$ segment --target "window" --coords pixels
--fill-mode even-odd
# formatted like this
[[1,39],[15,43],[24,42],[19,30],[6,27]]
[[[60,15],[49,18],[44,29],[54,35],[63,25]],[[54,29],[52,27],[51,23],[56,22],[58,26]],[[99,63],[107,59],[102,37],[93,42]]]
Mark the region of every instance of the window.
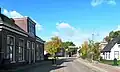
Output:
[[30,41],[28,41],[27,44],[27,49],[30,49],[31,48],[30,43]]
[[42,45],[40,43],[40,53],[42,53]]
[[118,60],[119,56],[119,51],[114,51],[114,58],[117,58]]
[[118,48],[120,48],[120,45],[118,45]]
[[19,41],[18,54],[19,58],[18,56],[18,59],[20,61],[24,60],[24,39],[21,39],[20,37]]
[[27,50],[26,57],[27,61],[29,61],[30,63],[31,57],[31,50],[30,52],[31,46],[31,42],[29,41],[27,41]]
[[40,59],[42,59],[44,51],[43,53],[43,46],[44,45],[40,44]]
[[107,51],[106,53],[106,60],[107,58]]
[[109,53],[109,60],[110,58],[110,51]]
[[30,20],[29,22],[29,33],[34,36],[35,36],[35,26]]
[[39,45],[37,44],[36,48],[37,46],[36,51],[37,60],[40,60],[39,52],[40,50],[39,49]]
[[6,48],[7,52],[6,50],[7,55],[6,58],[10,59],[11,63],[13,61],[15,61],[15,38],[13,36],[9,35],[7,37],[7,50]]
[[32,42],[32,49],[35,49],[35,44],[36,43]]
[[35,58],[35,44],[36,43],[32,42],[32,59],[34,62]]

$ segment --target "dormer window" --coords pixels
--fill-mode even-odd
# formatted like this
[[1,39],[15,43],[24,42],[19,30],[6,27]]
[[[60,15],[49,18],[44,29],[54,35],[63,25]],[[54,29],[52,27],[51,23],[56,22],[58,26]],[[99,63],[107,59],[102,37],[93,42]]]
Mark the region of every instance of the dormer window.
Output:
[[29,33],[33,36],[35,36],[35,26],[30,20],[29,22]]
[[120,44],[118,44],[118,48],[120,48]]

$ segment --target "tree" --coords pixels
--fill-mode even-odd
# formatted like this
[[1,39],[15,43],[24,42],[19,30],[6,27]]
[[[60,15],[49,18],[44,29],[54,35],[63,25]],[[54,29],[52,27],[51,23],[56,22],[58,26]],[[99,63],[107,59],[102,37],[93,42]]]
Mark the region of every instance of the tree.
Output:
[[107,36],[103,39],[107,42],[110,42],[111,40],[112,39],[108,36]]
[[94,53],[94,41],[93,40],[89,40],[88,48],[87,55],[87,59],[91,62],[92,62]]
[[93,40],[89,40],[89,42],[85,41],[82,45],[81,51],[82,55],[82,58],[87,58],[89,61],[94,60],[98,60],[100,56],[100,52],[99,47],[100,47],[100,43],[98,42],[95,43]]
[[82,56],[81,57],[85,59],[87,57],[88,47],[88,42],[86,40],[82,45],[80,52],[81,54],[82,52]]
[[76,50],[74,49],[70,49],[67,47],[71,46],[75,46],[75,44],[71,41],[72,42],[68,41],[65,41],[67,42],[62,42],[62,46],[66,51],[67,55],[69,52],[74,52]]
[[94,52],[93,59],[94,60],[98,60],[100,57],[100,49],[99,51],[100,43],[98,42],[97,41],[94,45],[93,54]]
[[114,32],[112,31],[109,33],[109,37],[112,38],[114,37]]
[[50,41],[46,42],[45,46],[45,50],[49,53],[54,56],[56,52],[57,53],[59,51],[62,44],[62,41],[59,37],[55,36],[56,37],[52,37]]
[[104,37],[105,41],[110,42],[113,38],[120,37],[120,31],[111,31],[109,34],[109,36],[106,36],[105,39]]
[[69,47],[67,46],[74,46],[76,45],[72,42],[66,41],[67,42],[62,42],[62,47],[66,49]]

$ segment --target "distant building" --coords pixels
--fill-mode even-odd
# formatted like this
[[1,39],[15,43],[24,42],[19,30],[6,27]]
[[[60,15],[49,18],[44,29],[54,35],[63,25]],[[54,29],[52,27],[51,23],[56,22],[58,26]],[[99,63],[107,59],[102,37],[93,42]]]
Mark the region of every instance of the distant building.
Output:
[[100,45],[99,49],[101,50],[105,49],[103,48],[109,43],[107,42],[101,42]]
[[65,49],[64,48],[60,48],[59,52],[56,53],[56,55],[60,57],[64,57],[65,55]]
[[120,60],[120,38],[118,37],[113,39],[103,48],[104,49],[100,52],[102,52],[102,55],[103,59],[110,60],[114,60],[115,57],[116,59]]

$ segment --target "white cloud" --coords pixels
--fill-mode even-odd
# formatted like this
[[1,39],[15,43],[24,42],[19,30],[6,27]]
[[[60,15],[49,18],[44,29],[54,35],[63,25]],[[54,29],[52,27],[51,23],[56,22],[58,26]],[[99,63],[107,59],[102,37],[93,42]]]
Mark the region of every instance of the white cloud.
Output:
[[75,30],[76,29],[69,24],[64,22],[61,23],[57,23],[56,26],[57,30],[61,33],[65,35],[70,37],[74,36]]
[[111,0],[107,2],[109,3],[107,4],[115,5],[116,5],[116,4],[115,0]]
[[116,5],[116,1],[114,0],[92,0],[91,3],[92,6],[94,7],[100,5],[104,3],[112,5]]
[[91,5],[95,7],[96,6],[102,4],[104,0],[92,0],[91,3]]
[[6,16],[7,15],[10,13],[5,9],[4,8],[3,12]]
[[56,24],[58,29],[65,28],[75,29],[67,23],[63,22],[62,23],[58,23]]
[[3,10],[3,14],[4,14],[9,17],[12,18],[20,18],[25,17],[23,16],[19,13],[16,11],[9,11],[5,9]]
[[[3,9],[3,14],[11,18],[21,18],[26,17],[22,15],[16,11],[8,11],[7,9]],[[43,28],[42,25],[38,23],[38,22],[31,18],[36,24],[36,33],[39,34],[39,30],[40,32]]]
[[41,24],[40,24],[35,20],[31,18],[36,24],[36,29],[37,31],[41,31],[43,28]]
[[40,24],[35,20],[31,18],[36,24],[36,34],[39,35],[41,34],[39,34],[40,32],[41,30],[42,32],[43,28],[41,24]]
[[39,32],[40,31],[44,28],[41,27],[43,26],[37,23],[36,24],[36,28]]
[[55,36],[59,36],[59,32],[52,32],[52,35]]
[[53,37],[54,36],[58,36],[64,41],[73,41],[77,46],[81,46],[80,45],[83,41],[88,40],[89,37],[90,39],[91,35],[90,33],[86,33],[81,30],[70,25],[69,23],[61,22],[62,23],[57,23],[56,26],[57,31],[52,32]]
[[[53,32],[52,31],[52,36],[58,36],[64,41],[72,41],[78,46],[79,46],[85,41],[89,39],[92,39],[92,36],[93,32],[89,31],[91,32],[85,32],[84,30],[80,29],[77,28],[72,26],[68,23],[62,22],[63,23],[58,23],[56,24],[56,28],[57,30]],[[109,34],[109,31],[99,31],[101,32],[96,31],[95,33],[94,31],[94,41],[99,41],[99,42],[103,40],[103,38]]]

